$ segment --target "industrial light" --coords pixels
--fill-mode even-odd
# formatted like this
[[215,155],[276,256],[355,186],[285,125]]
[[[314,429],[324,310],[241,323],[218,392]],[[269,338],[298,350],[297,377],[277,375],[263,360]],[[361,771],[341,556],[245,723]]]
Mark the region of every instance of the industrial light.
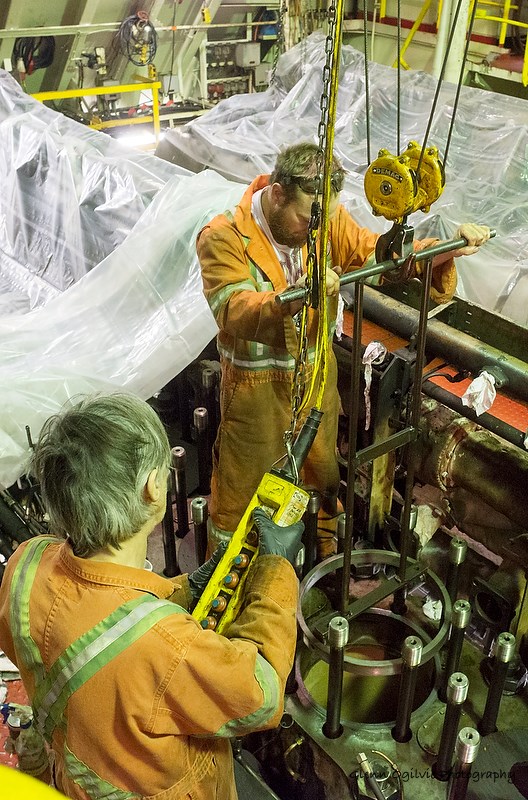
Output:
[[[116,135],[116,138],[120,141],[132,147],[144,147],[156,144],[156,136],[152,130],[125,130]],[[159,138],[159,139],[163,138],[163,132],[161,132]]]

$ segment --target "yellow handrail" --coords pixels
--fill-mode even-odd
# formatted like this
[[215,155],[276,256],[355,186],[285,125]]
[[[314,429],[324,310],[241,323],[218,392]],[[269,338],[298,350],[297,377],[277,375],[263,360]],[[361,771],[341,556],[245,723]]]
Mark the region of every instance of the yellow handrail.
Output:
[[152,92],[152,114],[141,118],[103,121],[96,123],[94,127],[101,128],[143,123],[152,121],[157,145],[159,140],[160,128],[158,91],[161,87],[160,81],[145,83],[128,84],[72,89],[57,91],[46,91],[30,95],[39,101],[56,100],[88,96],[115,94],[148,90]]
[[[425,0],[415,22],[409,32],[402,47],[401,47],[399,56],[401,65],[406,69],[410,68],[406,61],[402,58],[410,44],[416,32],[419,28],[431,4],[431,0]],[[392,66],[397,68],[398,61],[398,57],[394,62]]]
[[[485,9],[477,9],[476,18],[492,22],[497,22],[500,26],[498,41],[499,46],[504,46],[508,26],[528,29],[528,23],[510,18],[510,12],[518,10],[519,4],[513,0],[477,0],[480,6],[489,6],[502,9],[502,16],[488,14]],[[422,7],[415,22],[410,30],[400,51],[400,63],[406,69],[410,69],[403,56],[413,39],[431,5],[431,0],[424,0]],[[522,72],[522,82],[524,86],[528,86],[528,41],[527,39]],[[380,7],[380,21],[384,18],[386,11],[386,0],[381,0]],[[437,28],[440,14],[442,0],[439,0],[439,8],[437,18]],[[399,62],[396,58],[392,66],[396,67]]]

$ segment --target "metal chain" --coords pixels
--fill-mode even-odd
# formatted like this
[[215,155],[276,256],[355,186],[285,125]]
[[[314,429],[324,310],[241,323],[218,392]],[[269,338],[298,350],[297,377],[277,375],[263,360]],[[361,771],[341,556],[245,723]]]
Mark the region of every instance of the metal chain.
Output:
[[318,269],[316,243],[321,217],[321,205],[319,200],[322,190],[324,159],[327,137],[330,82],[331,78],[336,22],[336,7],[332,2],[328,9],[328,30],[325,42],[325,64],[323,69],[320,108],[321,113],[318,129],[318,149],[316,163],[315,190],[307,239],[307,297],[301,312],[301,322],[299,334],[299,347],[292,388],[290,428],[285,432],[284,439],[288,454],[293,440],[303,399],[308,349],[308,307],[317,308],[319,301],[319,285],[317,273]]
[[287,11],[287,0],[282,0],[279,11],[279,15],[277,23],[277,34],[274,57],[269,83],[270,87],[275,84],[276,76],[276,70],[279,57],[284,52],[285,46],[284,18]]
[[301,38],[300,45],[301,49],[300,66],[300,76],[303,77],[306,71],[306,41],[308,33],[306,22],[305,12],[301,14],[300,27],[300,34]]

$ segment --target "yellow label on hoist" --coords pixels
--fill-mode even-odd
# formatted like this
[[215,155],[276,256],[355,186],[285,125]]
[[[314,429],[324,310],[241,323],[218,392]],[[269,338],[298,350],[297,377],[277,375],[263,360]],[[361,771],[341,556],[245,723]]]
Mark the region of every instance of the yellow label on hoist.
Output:
[[[211,628],[220,634],[237,615],[243,598],[244,584],[258,554],[258,538],[253,520],[253,512],[256,507],[262,507],[274,522],[282,528],[299,521],[305,512],[310,496],[307,492],[286,479],[267,472],[263,477],[227,547],[192,614],[205,628]],[[230,588],[230,584],[225,582],[226,577],[235,575],[236,584],[234,588]],[[241,555],[248,564],[238,568],[236,561]],[[226,602],[226,608],[216,612],[213,602],[218,601],[218,608]]]

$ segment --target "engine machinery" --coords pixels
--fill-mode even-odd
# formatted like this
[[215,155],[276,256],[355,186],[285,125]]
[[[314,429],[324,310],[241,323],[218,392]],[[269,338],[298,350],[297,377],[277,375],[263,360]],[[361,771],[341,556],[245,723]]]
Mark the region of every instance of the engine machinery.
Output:
[[[355,283],[353,309],[345,312],[345,335],[335,342],[342,409],[339,443],[342,513],[338,520],[338,554],[315,566],[314,543],[318,507],[317,493],[304,486],[310,497],[305,513],[305,562],[298,568],[302,579],[297,656],[286,699],[285,713],[279,730],[253,734],[238,742],[238,752],[254,760],[271,797],[292,798],[464,798],[523,798],[515,783],[523,787],[528,727],[526,700],[528,611],[526,601],[527,536],[524,506],[528,485],[528,456],[526,452],[528,366],[525,361],[527,331],[460,298],[437,308],[426,302],[419,280],[375,289]],[[498,395],[491,409],[479,415],[460,400],[472,378],[485,370],[497,376]],[[384,342],[385,354],[367,370],[365,354],[373,342]],[[203,404],[203,386],[210,386],[211,362],[205,362],[206,381],[196,380],[195,403]]]
[[[278,519],[284,508],[288,522],[305,512],[304,562],[298,566],[301,582],[297,655],[287,688],[284,717],[278,730],[253,734],[236,742],[235,754],[247,764],[249,758],[263,797],[342,799],[357,798],[522,798],[528,729],[526,696],[528,609],[526,599],[528,540],[525,508],[528,483],[526,436],[528,425],[528,331],[461,299],[435,308],[426,300],[423,280],[372,288],[359,282],[344,290],[349,305],[342,338],[334,341],[342,410],[338,445],[343,510],[337,521],[337,554],[316,565],[317,492],[298,485],[298,471],[317,428],[317,415],[292,447],[294,457],[265,476],[252,505],[264,502]],[[218,373],[213,358],[195,362],[174,380],[179,390],[182,437],[205,439],[196,442],[198,453],[208,454],[216,427],[215,385]],[[19,541],[45,531],[41,509],[35,507],[36,489],[30,486],[31,508],[24,509],[26,486],[2,491],[1,548],[4,560]],[[164,544],[168,575],[179,571],[173,541],[189,532],[184,448],[175,446],[173,476],[178,530],[164,521]],[[478,415],[460,400],[471,379],[483,371],[496,375],[497,397],[490,410]],[[195,497],[191,504],[197,560],[205,560],[206,498]],[[194,616],[218,621],[216,599],[231,594],[212,585]],[[220,565],[225,574],[245,568],[231,549]],[[201,489],[207,489],[206,465],[199,466]],[[373,344],[383,345],[374,361],[366,357]],[[252,530],[247,518],[241,526],[241,542]],[[256,549],[250,541],[248,562]]]

